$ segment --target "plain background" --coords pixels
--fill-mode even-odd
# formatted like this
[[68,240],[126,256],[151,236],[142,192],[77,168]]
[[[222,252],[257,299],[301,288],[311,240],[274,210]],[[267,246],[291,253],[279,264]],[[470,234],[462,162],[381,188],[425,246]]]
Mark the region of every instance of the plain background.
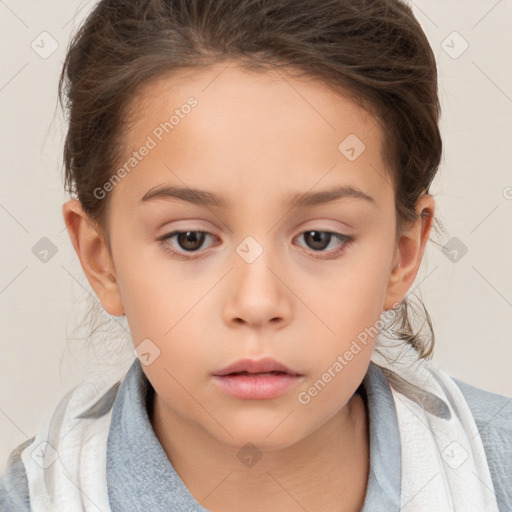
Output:
[[[122,377],[134,358],[125,319],[113,319],[103,313],[103,335],[95,335],[89,347],[83,342],[91,327],[82,324],[90,303],[97,303],[75,254],[63,222],[61,208],[65,200],[61,151],[65,130],[57,103],[57,82],[70,35],[96,2],[62,0],[26,1],[0,0],[0,32],[3,36],[0,74],[1,154],[0,226],[2,230],[0,288],[1,333],[0,357],[0,473],[12,448],[31,437],[62,396],[89,372],[109,372],[113,378]],[[429,39],[438,63],[440,97],[443,113],[441,128],[444,144],[442,165],[431,189],[437,204],[436,213],[448,232],[437,241],[448,250],[430,243],[413,288],[419,290],[433,321],[436,336],[435,361],[446,373],[486,390],[512,396],[512,91],[512,2],[505,0],[416,0],[410,3]],[[42,246],[51,248],[46,263],[36,256]],[[59,45],[50,56],[52,45]]]

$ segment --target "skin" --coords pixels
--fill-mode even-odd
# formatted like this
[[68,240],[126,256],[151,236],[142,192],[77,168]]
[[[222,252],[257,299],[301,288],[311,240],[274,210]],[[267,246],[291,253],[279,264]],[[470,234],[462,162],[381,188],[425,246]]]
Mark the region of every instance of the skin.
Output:
[[[155,391],[151,424],[165,452],[194,497],[211,511],[357,511],[363,506],[369,470],[368,412],[356,390],[365,375],[377,339],[372,338],[308,404],[300,404],[297,394],[310,388],[364,330],[405,297],[417,274],[434,216],[434,198],[426,194],[419,198],[416,211],[425,215],[407,225],[398,241],[395,236],[394,194],[382,156],[382,131],[374,118],[354,103],[317,81],[290,78],[284,71],[248,72],[233,64],[186,72],[151,83],[140,92],[125,139],[127,158],[174,111],[194,95],[199,104],[111,191],[110,219],[112,254],[107,249],[101,230],[88,219],[77,200],[68,200],[62,207],[69,234],[86,276],[106,311],[115,316],[126,315],[135,347],[148,338],[161,354],[143,369]],[[304,378],[291,390],[273,400],[242,400],[224,393],[213,383],[211,374],[243,357],[258,359],[268,355],[300,372]],[[225,208],[192,204],[179,199],[161,199],[141,204],[140,199],[151,188],[162,183],[199,188],[227,196],[233,204]],[[350,196],[317,206],[289,210],[284,199],[291,193],[323,190],[338,185],[353,185],[375,199],[375,204]],[[160,243],[156,239],[175,230],[210,232],[194,254],[178,244],[177,238]],[[344,245],[334,237],[318,249],[306,235],[315,230],[335,232],[355,237],[340,255],[332,254]],[[351,132],[367,147],[352,163],[337,148]],[[247,236],[252,236],[264,252],[250,264],[235,251]],[[250,468],[242,463],[236,453],[249,441],[256,446],[262,458]],[[193,258],[188,260],[165,252],[163,244]]]

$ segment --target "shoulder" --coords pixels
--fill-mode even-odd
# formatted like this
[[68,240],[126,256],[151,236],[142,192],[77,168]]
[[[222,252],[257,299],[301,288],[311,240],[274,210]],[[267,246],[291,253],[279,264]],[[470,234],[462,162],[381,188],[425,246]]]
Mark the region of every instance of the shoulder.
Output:
[[456,378],[451,377],[461,391],[472,413],[482,440],[498,500],[499,510],[512,510],[512,398],[478,388]]
[[[79,407],[72,411],[74,417],[79,418],[98,419],[105,415],[111,408],[115,400],[120,383],[116,382],[106,390],[101,382],[95,386],[86,382],[83,387],[75,387],[62,397],[55,407],[47,417],[50,422],[55,416],[59,421],[55,422],[60,429],[65,414],[71,401],[75,400]],[[0,512],[30,512],[30,498],[28,480],[25,465],[21,457],[22,451],[35,440],[36,436],[25,441],[12,450],[8,458],[4,475],[0,475]],[[52,430],[53,434],[60,435],[58,430]]]
[[7,461],[7,465],[5,473],[0,479],[0,510],[3,512],[15,512],[30,511],[30,505],[28,483],[25,468],[21,458],[21,452],[35,439],[33,437],[20,444],[11,452]]
[[454,377],[451,377],[463,394],[470,408],[481,435],[488,437],[501,438],[502,441],[512,443],[512,398],[476,387]]

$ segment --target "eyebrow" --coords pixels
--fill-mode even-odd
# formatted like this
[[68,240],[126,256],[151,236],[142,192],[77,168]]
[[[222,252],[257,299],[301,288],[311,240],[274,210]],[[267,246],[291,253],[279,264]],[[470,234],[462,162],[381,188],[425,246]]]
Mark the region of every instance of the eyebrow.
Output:
[[[232,202],[226,196],[207,191],[185,187],[180,187],[169,185],[162,185],[151,188],[141,199],[141,203],[162,199],[172,199],[177,198],[194,204],[224,208],[232,206]],[[337,186],[333,188],[314,192],[295,193],[289,196],[285,202],[290,210],[324,204],[343,198],[354,198],[363,200],[372,205],[377,206],[376,200],[361,190],[351,186]]]

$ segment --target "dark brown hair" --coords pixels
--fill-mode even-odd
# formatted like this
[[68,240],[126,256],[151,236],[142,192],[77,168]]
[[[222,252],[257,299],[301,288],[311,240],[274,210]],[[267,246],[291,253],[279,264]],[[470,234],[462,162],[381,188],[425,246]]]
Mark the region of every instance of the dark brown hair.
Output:
[[[59,98],[68,116],[69,123],[64,149],[65,189],[78,198],[91,221],[98,227],[111,251],[108,225],[109,196],[99,199],[94,192],[114,174],[122,153],[122,136],[130,108],[143,86],[179,70],[205,67],[223,61],[233,61],[250,70],[282,69],[322,81],[359,104],[374,116],[381,127],[385,141],[383,152],[395,193],[397,241],[405,222],[416,219],[415,206],[420,195],[428,192],[441,160],[442,142],[438,124],[440,116],[436,61],[426,36],[409,6],[400,0],[101,0],[84,22],[70,43],[59,83]],[[432,357],[434,334],[429,314],[422,304],[429,330],[427,338],[414,330],[408,312],[411,305],[405,297],[396,313],[396,320],[387,330],[418,349],[420,357]]]

